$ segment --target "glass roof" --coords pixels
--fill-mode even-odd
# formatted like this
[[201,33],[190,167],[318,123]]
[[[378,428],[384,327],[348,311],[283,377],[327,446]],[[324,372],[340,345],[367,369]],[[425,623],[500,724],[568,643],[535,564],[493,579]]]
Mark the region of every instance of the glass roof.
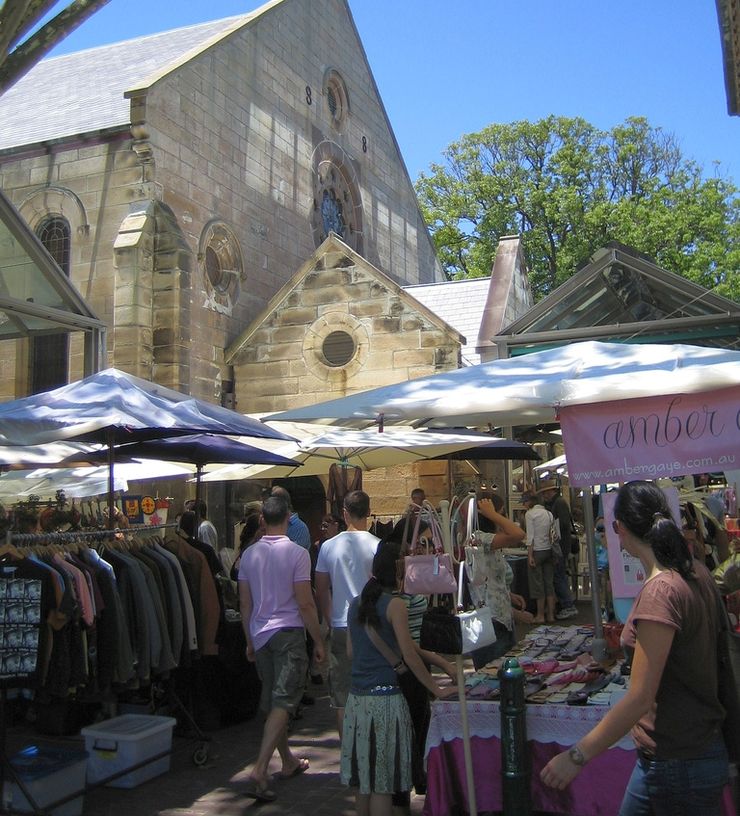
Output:
[[653,280],[628,267],[615,263],[602,270],[567,298],[553,305],[550,310],[528,325],[528,331],[547,331],[592,326],[621,324],[717,314],[717,307],[705,303],[702,299],[690,300],[686,294],[666,285],[665,281]]
[[81,330],[103,334],[105,326],[94,314],[5,196],[0,190],[0,340],[19,338],[41,333]]
[[[596,339],[636,342],[680,342],[717,347],[740,348],[740,306],[682,277],[657,266],[628,247],[612,245],[596,253],[592,262],[498,335],[507,337],[512,355],[551,343],[560,344],[570,333],[571,339]],[[531,343],[525,342],[531,334]]]

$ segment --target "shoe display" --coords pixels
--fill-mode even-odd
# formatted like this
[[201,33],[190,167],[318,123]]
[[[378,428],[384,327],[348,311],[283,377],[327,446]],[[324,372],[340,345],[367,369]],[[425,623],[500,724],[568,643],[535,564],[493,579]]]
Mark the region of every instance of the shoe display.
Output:
[[555,616],[557,620],[562,620],[566,619],[571,618],[578,615],[578,610],[574,607],[571,607],[563,609],[559,612]]

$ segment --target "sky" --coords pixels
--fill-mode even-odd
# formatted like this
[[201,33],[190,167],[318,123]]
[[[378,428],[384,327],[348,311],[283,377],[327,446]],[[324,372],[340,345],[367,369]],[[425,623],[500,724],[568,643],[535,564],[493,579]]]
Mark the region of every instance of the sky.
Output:
[[[606,131],[631,116],[642,116],[676,138],[685,158],[695,159],[709,176],[718,171],[740,186],[740,117],[727,114],[720,35],[714,0],[446,0],[349,0],[349,5],[400,149],[412,180],[435,163],[442,163],[445,148],[465,134],[477,131],[489,124],[541,119],[549,115],[580,117]],[[113,0],[51,52],[56,55],[255,10],[261,3],[255,0]]]

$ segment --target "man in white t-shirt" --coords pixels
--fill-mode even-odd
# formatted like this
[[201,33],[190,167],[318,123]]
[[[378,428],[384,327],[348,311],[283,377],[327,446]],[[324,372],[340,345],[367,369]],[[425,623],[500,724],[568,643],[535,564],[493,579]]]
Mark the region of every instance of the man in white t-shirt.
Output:
[[331,704],[337,711],[339,735],[341,740],[344,710],[350,686],[351,672],[351,661],[347,654],[347,613],[351,601],[360,594],[371,575],[373,560],[379,539],[367,531],[370,503],[368,493],[358,490],[349,493],[344,497],[343,510],[347,530],[325,541],[319,552],[315,573],[315,586],[318,604],[323,616],[330,629],[330,665],[328,678]]
[[553,623],[555,618],[554,563],[554,557],[550,535],[550,530],[554,520],[552,513],[543,507],[537,494],[533,493],[524,493],[521,501],[527,509],[525,516],[526,540],[528,551],[529,581],[530,596],[536,600],[537,608],[535,623]]

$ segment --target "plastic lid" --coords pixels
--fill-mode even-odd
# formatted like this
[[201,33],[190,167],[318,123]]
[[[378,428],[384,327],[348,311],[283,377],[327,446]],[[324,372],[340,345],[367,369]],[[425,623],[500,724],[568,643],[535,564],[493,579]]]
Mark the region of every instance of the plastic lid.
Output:
[[134,740],[175,726],[176,722],[175,718],[151,715],[125,714],[82,729],[80,733],[84,736],[110,737],[120,740]]
[[38,778],[52,774],[76,764],[87,761],[88,755],[86,751],[66,747],[62,748],[51,746],[30,745],[19,752],[9,760],[15,772],[26,781]]

